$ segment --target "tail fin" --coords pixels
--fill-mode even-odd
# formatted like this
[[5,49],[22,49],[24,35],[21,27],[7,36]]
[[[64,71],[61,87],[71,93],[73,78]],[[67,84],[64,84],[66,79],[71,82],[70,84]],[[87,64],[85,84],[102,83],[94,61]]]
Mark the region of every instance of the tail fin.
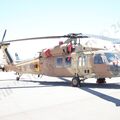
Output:
[[6,35],[6,31],[8,30],[5,30],[3,35],[2,40],[0,43],[0,48],[2,49],[4,56],[5,61],[9,64],[12,64],[13,62],[13,60],[9,53],[7,48],[9,47],[7,46],[11,44],[9,43],[4,43],[4,39]]
[[13,64],[13,60],[11,56],[8,51],[7,47],[9,47],[7,46],[11,44],[9,43],[5,43],[1,45],[0,48],[1,48],[3,52],[4,58],[6,60],[7,64]]

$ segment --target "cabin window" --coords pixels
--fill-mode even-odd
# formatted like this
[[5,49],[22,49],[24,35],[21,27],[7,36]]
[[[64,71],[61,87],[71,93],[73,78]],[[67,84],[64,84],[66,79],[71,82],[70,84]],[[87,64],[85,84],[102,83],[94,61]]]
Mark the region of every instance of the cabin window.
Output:
[[82,66],[82,57],[80,55],[78,59],[79,59],[79,66]]
[[71,57],[66,57],[65,60],[65,65],[67,66],[71,66]]
[[81,56],[83,57],[79,56],[78,60],[79,58],[79,66],[86,66],[87,64],[87,56]]
[[87,56],[83,56],[83,66],[87,65]]
[[94,58],[94,64],[103,64],[103,60],[102,59],[101,54],[96,54]]
[[63,66],[63,58],[57,58],[56,61],[56,66],[60,67]]

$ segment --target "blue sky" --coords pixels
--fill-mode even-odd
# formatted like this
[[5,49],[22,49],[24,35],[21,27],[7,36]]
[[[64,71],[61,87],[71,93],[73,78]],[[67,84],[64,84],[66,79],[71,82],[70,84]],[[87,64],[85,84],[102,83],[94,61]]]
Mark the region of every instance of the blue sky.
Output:
[[[112,25],[117,24],[119,24],[120,18],[120,1],[118,0],[66,0],[0,0],[0,36],[1,38],[5,28],[6,30],[7,28],[6,40],[28,37],[42,36],[49,35],[62,35],[75,32],[79,33],[80,32],[85,33],[100,34],[106,32],[107,30],[111,32],[108,33],[114,32]],[[28,48],[32,49],[38,48],[35,50],[37,50],[43,47],[44,47],[45,44],[49,46],[54,44],[53,40],[52,40],[45,43],[41,42],[39,42],[39,47],[37,48],[38,42],[36,43],[30,42],[25,42],[25,44],[15,43],[14,49],[18,49],[18,51],[24,50],[21,47],[22,45],[27,54],[28,51],[24,48],[29,44]],[[120,28],[117,25],[117,29]],[[31,46],[30,47],[30,43],[33,45]]]

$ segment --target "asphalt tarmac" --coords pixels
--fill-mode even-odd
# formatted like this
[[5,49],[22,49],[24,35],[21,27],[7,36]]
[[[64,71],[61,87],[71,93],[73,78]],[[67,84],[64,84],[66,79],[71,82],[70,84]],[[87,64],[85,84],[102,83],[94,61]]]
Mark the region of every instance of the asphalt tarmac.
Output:
[[71,78],[56,78],[44,76],[41,78],[36,77],[38,76],[27,75],[23,75],[20,81],[16,81],[15,79],[15,75],[12,73],[2,73],[1,71],[0,76],[0,120],[120,120],[120,78],[116,78],[108,79],[106,84],[96,84],[96,80],[94,79],[89,79],[84,82],[86,83],[81,83],[81,86],[76,88],[77,87],[72,87],[70,82]]

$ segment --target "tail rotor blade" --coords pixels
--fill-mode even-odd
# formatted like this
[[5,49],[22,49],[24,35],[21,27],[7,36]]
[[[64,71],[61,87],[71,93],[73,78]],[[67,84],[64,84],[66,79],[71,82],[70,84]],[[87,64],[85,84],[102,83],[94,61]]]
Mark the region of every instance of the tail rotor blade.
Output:
[[7,29],[6,31],[5,29],[2,39],[1,43],[2,41],[3,43],[6,33]]

